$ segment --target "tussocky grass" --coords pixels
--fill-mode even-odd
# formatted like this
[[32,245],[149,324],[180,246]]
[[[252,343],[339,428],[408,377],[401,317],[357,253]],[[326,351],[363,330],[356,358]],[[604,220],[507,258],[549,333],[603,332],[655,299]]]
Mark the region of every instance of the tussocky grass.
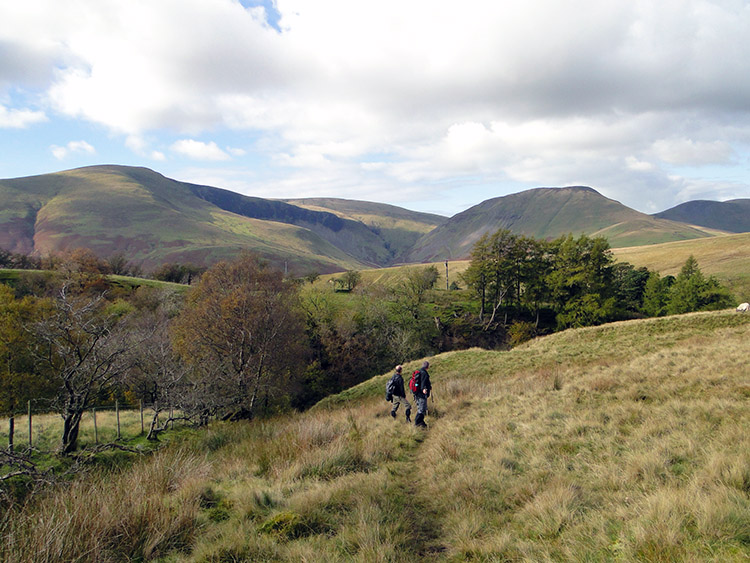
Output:
[[430,357],[435,393],[429,404],[428,431],[423,432],[390,417],[382,395],[386,373],[300,414],[249,423],[221,423],[171,442],[164,450],[123,470],[89,474],[65,489],[54,490],[2,516],[0,554],[6,561],[117,561],[133,559],[184,562],[255,561],[743,561],[750,557],[750,391],[746,361],[750,339],[750,316],[726,311],[620,323],[558,333],[501,353],[476,349]]

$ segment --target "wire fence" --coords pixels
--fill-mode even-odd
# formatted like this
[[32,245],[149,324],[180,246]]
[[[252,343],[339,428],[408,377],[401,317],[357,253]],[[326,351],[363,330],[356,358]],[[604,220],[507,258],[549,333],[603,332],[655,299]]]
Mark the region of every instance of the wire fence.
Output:
[[[175,412],[173,408],[160,408],[157,415],[157,405],[143,403],[131,404],[117,400],[113,403],[93,406],[84,411],[79,428],[79,445],[84,446],[136,438],[147,434],[155,415],[159,418],[168,417],[170,428],[174,427]],[[0,449],[11,451],[52,451],[61,443],[64,420],[61,415],[50,412],[48,404],[45,411],[29,400],[24,413],[0,420]]]

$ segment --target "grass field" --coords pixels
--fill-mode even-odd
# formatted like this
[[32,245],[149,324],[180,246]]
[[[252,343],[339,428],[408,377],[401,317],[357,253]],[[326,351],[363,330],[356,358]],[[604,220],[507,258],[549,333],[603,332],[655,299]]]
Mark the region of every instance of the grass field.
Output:
[[[94,422],[94,412],[90,408],[82,418],[79,437],[79,446],[84,447],[111,442],[117,440],[117,414],[114,406],[96,409],[96,426]],[[36,451],[51,452],[59,448],[62,434],[63,422],[61,416],[54,414],[32,414],[32,445]],[[128,440],[142,435],[141,415],[139,409],[119,409],[120,439]],[[19,452],[28,449],[29,438],[28,415],[15,416],[14,445]],[[0,449],[8,448],[9,422],[7,418],[0,418]],[[143,422],[145,431],[147,433],[153,412],[145,408]]]
[[252,423],[214,424],[206,431],[184,434],[184,439],[126,469],[87,477],[0,517],[0,556],[6,561],[98,561],[157,560],[171,562],[281,561],[743,561],[750,559],[750,390],[747,373],[750,315],[724,311],[618,323],[557,333],[504,352],[473,349],[431,357],[434,389],[425,433],[390,417],[382,396],[387,373],[322,402],[309,412]]

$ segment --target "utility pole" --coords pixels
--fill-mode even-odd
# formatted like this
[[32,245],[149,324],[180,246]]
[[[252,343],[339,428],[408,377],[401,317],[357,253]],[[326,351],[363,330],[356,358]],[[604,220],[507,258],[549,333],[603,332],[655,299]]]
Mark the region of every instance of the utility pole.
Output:
[[445,262],[446,278],[446,290],[449,290],[448,268],[448,261],[446,258]]

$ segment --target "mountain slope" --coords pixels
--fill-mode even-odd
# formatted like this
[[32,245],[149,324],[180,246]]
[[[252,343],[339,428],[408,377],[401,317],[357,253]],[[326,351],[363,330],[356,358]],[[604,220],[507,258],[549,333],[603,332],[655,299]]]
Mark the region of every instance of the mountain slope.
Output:
[[705,237],[715,234],[702,229],[662,219],[653,218],[605,197],[589,187],[566,187],[562,188],[539,188],[488,200],[457,215],[418,240],[414,247],[406,256],[407,261],[420,262],[450,258],[455,259],[467,257],[476,241],[484,234],[504,228],[519,234],[541,238],[553,238],[570,233],[576,235],[583,234],[606,236],[613,247],[626,246]]
[[724,202],[697,200],[684,203],[654,215],[654,217],[678,221],[689,224],[737,233],[750,232],[750,199],[737,199]]
[[446,222],[448,218],[433,214],[410,211],[393,205],[336,198],[304,198],[283,200],[288,203],[311,210],[329,211],[341,217],[358,221],[366,225],[379,235],[385,242],[387,247],[393,254],[395,260],[399,261],[411,248],[421,236],[431,231],[436,227]]
[[125,252],[131,260],[150,267],[165,261],[190,261],[205,265],[235,254],[241,249],[254,250],[278,265],[287,264],[300,273],[313,269],[325,272],[387,264],[393,257],[382,238],[362,223],[327,212],[303,209],[283,202],[243,196],[229,191],[171,180],[149,169],[118,166],[96,166],[45,175],[0,181],[0,247],[16,252],[46,254],[85,245],[104,257],[118,251]]

